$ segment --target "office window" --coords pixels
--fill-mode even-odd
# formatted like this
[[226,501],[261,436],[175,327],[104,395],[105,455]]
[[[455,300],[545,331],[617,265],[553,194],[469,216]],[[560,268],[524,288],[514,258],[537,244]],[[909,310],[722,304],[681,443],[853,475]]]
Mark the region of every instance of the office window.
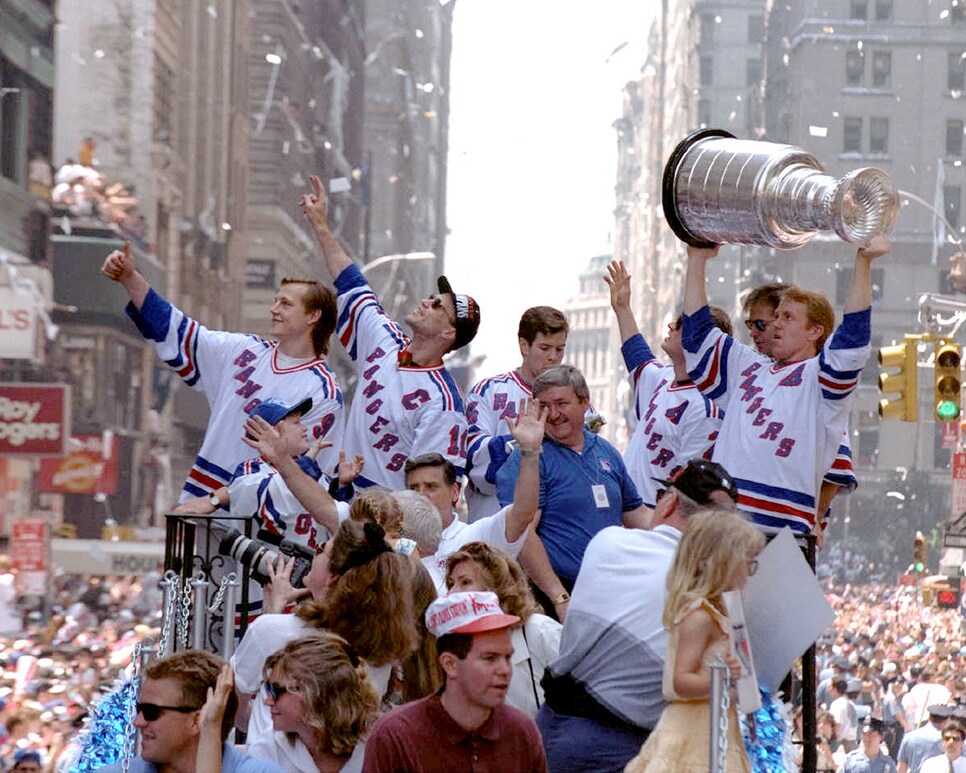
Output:
[[713,44],[715,27],[716,25],[715,14],[711,13],[702,13],[699,18],[699,28],[700,44],[705,45],[709,45]]
[[856,20],[867,20],[867,12],[868,0],[850,0],[850,18]]
[[154,101],[154,139],[167,145],[171,145],[171,136],[175,75],[172,69],[156,54],[155,59],[155,73],[154,84],[155,88]]
[[966,24],[966,0],[953,0],[950,6],[950,22],[955,25],[961,25]]
[[878,88],[887,88],[891,86],[891,52],[873,52],[872,59],[872,86]]
[[872,117],[870,120],[870,133],[869,152],[875,154],[884,154],[888,152],[889,120],[883,117]]
[[762,78],[762,63],[760,59],[749,59],[746,63],[746,85],[750,87],[756,87],[760,85]]
[[[853,273],[851,265],[847,268],[841,267],[836,270],[836,302],[838,306],[844,304]],[[882,306],[884,295],[885,268],[873,268],[871,272],[872,288],[872,306],[877,307]]]
[[944,215],[949,222],[954,228],[959,229],[961,220],[962,200],[962,190],[960,186],[944,186]]
[[843,152],[850,153],[860,153],[862,149],[863,118],[844,118],[844,127]]
[[891,0],[875,0],[875,21],[888,21],[892,19],[893,1]]
[[963,92],[966,85],[966,59],[962,52],[958,52],[948,54],[948,63],[947,86],[949,91]]
[[748,36],[747,43],[752,44],[759,43],[764,40],[764,17],[760,15],[753,15],[748,17]]
[[713,82],[713,58],[710,56],[702,56],[699,63],[700,71],[700,86],[711,86]]
[[861,86],[864,82],[864,69],[865,65],[864,54],[860,51],[852,49],[846,52],[846,84],[849,86]]
[[946,122],[946,155],[956,157],[963,155],[964,139],[964,120],[953,119]]
[[711,105],[709,99],[704,98],[698,100],[697,110],[698,114],[698,122],[700,126],[706,127],[710,125],[711,121]]

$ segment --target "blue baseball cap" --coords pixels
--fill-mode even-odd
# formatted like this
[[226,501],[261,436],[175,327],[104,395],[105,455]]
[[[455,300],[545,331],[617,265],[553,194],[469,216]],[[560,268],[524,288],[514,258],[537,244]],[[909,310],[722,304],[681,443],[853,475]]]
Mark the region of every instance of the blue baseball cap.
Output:
[[42,763],[42,757],[39,751],[31,749],[21,749],[16,752],[14,758],[14,766],[22,762],[34,762],[40,764]]
[[314,401],[310,397],[292,406],[287,406],[281,402],[273,399],[266,400],[260,403],[249,412],[249,416],[254,417],[259,416],[273,426],[277,425],[281,421],[288,416],[294,413],[301,415],[305,414],[311,410]]

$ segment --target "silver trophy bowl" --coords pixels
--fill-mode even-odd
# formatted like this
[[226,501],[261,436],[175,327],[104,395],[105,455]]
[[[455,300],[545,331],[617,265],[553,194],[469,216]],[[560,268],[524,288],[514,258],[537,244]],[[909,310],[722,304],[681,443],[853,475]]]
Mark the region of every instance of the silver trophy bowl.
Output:
[[874,167],[860,168],[838,179],[828,176],[817,159],[800,148],[790,145],[738,139],[724,130],[709,129],[693,132],[675,148],[664,170],[662,197],[665,215],[672,230],[684,243],[705,248],[718,243],[754,244],[784,249],[795,249],[813,238],[818,231],[833,231],[848,242],[861,245],[877,234],[888,234],[894,226],[900,207],[896,186],[886,173]]

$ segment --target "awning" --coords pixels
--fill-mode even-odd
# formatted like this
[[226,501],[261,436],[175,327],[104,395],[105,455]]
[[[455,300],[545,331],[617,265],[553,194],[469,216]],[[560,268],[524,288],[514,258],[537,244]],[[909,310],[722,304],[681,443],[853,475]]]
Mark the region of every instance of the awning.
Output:
[[128,541],[117,541],[53,538],[51,542],[52,564],[69,574],[115,575],[143,575],[157,568],[164,561],[164,544]]

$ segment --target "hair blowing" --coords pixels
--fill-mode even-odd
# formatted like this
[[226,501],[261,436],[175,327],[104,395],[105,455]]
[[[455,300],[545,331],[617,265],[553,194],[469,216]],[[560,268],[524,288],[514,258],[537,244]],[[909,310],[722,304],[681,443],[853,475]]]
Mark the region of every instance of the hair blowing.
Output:
[[275,671],[277,680],[287,682],[300,697],[304,708],[303,720],[312,730],[318,744],[330,753],[340,756],[350,756],[358,742],[368,731],[378,716],[379,697],[369,678],[366,663],[358,658],[343,637],[327,632],[316,632],[290,642],[267,659],[263,668],[266,680]]

